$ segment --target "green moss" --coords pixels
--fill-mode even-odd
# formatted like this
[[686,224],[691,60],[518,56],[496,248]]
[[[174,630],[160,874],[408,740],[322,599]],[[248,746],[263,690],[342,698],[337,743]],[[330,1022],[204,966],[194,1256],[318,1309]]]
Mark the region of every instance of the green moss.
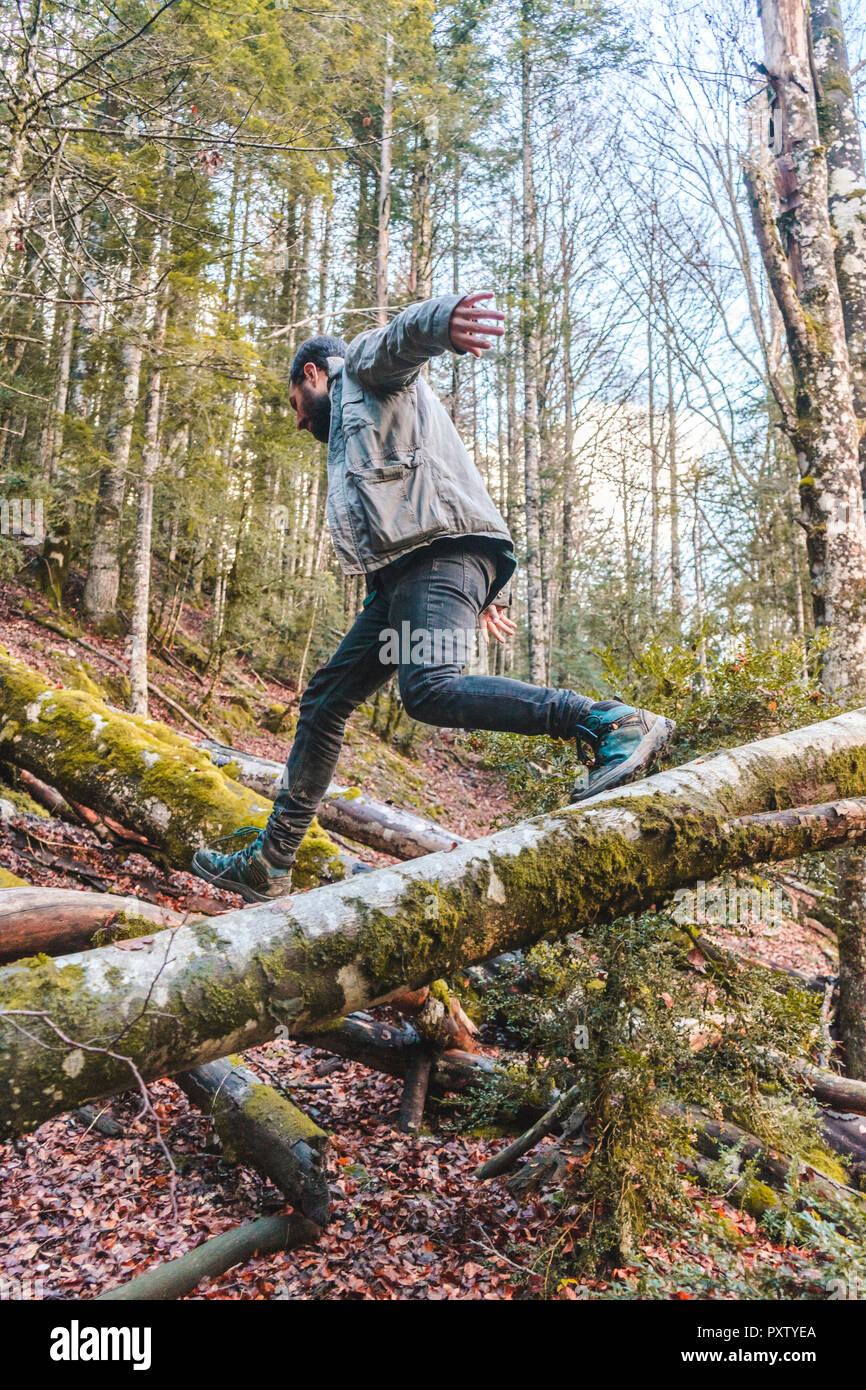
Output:
[[69,688],[87,693],[104,700],[106,693],[102,686],[97,680],[95,670],[91,664],[82,660],[77,660],[71,657],[62,656],[54,659],[56,666],[63,678],[65,685]]
[[303,1141],[314,1146],[320,1145],[326,1136],[319,1126],[294,1105],[265,1083],[252,1086],[242,1105],[243,1114],[250,1120],[277,1129],[284,1140],[290,1145]]
[[817,1144],[800,1154],[803,1162],[817,1169],[826,1176],[833,1179],[842,1184],[849,1185],[850,1176],[837,1155],[822,1145]]
[[48,818],[50,814],[47,809],[37,802],[26,792],[3,781],[0,781],[0,797],[11,802],[15,809],[24,814],[36,815],[42,818]]
[[827,761],[826,767],[828,776],[835,784],[839,797],[862,796],[866,790],[866,748],[857,747],[840,751],[832,755]]
[[740,1206],[749,1214],[759,1219],[767,1212],[779,1206],[781,1200],[778,1194],[766,1184],[755,1179],[750,1179],[745,1184],[739,1198]]
[[341,880],[345,875],[345,869],[336,846],[320,825],[317,819],[314,819],[297,852],[292,876],[293,886],[301,890],[314,886],[324,879],[335,881]]
[[139,937],[153,935],[161,929],[157,923],[131,911],[122,910],[117,913],[114,921],[106,926],[98,928],[91,939],[91,945],[95,947],[106,945],[118,940],[134,939]]

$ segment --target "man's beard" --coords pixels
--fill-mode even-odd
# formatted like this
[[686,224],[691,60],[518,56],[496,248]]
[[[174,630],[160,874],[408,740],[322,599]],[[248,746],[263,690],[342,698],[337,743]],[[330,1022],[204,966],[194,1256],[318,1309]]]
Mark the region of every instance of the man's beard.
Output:
[[316,440],[322,443],[328,443],[329,439],[331,415],[331,402],[329,394],[325,392],[312,398],[308,406],[308,413],[310,421],[310,432]]

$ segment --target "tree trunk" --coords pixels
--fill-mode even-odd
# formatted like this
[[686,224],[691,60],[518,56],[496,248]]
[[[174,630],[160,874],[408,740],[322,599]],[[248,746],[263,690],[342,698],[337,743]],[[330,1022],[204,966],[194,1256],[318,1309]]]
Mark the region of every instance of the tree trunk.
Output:
[[123,383],[121,399],[112,429],[111,461],[102,471],[93,526],[93,537],[83,595],[83,611],[93,623],[104,624],[115,616],[120,583],[120,554],[123,507],[144,352],[143,327],[143,305],[152,281],[152,268],[148,263],[141,273],[130,281],[129,290],[132,302],[121,358]]
[[807,25],[802,0],[763,0],[760,10],[771,93],[777,191],[781,215],[777,224],[769,188],[759,166],[753,162],[744,169],[755,231],[765,268],[784,320],[795,384],[796,421],[790,433],[799,464],[815,622],[833,628],[825,660],[825,680],[832,689],[866,688],[866,531],[861,494],[858,424],[854,411],[844,318],[836,274],[833,231],[828,208],[828,172],[819,130]]
[[524,48],[521,58],[521,98],[523,210],[522,308],[524,407],[525,560],[529,657],[529,680],[538,685],[545,685],[547,646],[545,627],[541,559],[541,495],[539,449],[537,311],[538,289],[536,273],[537,236],[532,134],[532,92],[533,74],[528,36],[524,35]]
[[386,36],[381,148],[378,197],[376,305],[377,323],[384,326],[388,320],[388,281],[390,226],[393,107],[393,37],[389,32]]
[[158,304],[151,335],[152,365],[146,398],[142,468],[140,481],[136,541],[133,565],[133,602],[131,626],[130,671],[130,705],[134,714],[146,717],[148,712],[148,632],[149,620],[154,480],[160,461],[159,436],[162,395],[162,354],[164,347],[169,306],[164,285]]
[[866,321],[866,176],[859,123],[854,100],[840,0],[812,0],[809,9],[812,33],[815,71],[820,84],[817,113],[828,173],[828,209],[835,235],[835,263],[846,333],[854,408],[862,430],[859,449],[862,485],[866,494]]
[[[860,431],[859,458],[862,494],[866,502],[866,178],[858,117],[854,101],[841,9],[838,0],[815,0],[809,9],[818,92],[817,112],[828,172],[828,207],[835,238],[836,277],[841,298],[849,360],[852,400]],[[866,1078],[866,856],[853,852],[844,857],[840,881],[839,980],[839,1025],[845,1050],[847,1072],[853,1077]]]
[[[6,966],[0,973],[0,1135],[9,1136],[93,1098],[127,1088],[134,1074],[148,1081],[284,1035],[308,1032],[319,1024],[449,975],[458,967],[549,937],[574,933],[592,922],[660,904],[678,887],[749,863],[791,858],[808,851],[866,838],[864,802],[759,814],[780,799],[856,795],[866,791],[866,710],[856,712],[694,762],[434,856],[291,897],[228,913],[207,923],[145,938],[134,951],[113,946],[33,966]],[[34,723],[50,722],[58,694],[37,705],[31,694]],[[25,737],[29,717],[23,711],[16,725]]]
[[[356,788],[345,788],[332,783],[319,809],[318,818],[322,825],[357,842],[401,859],[410,859],[441,850],[448,850],[467,842],[465,838],[413,813],[375,800]],[[222,768],[232,765],[232,774],[239,781],[270,800],[275,798],[284,770],[284,765],[255,755],[246,754],[209,740],[203,740],[197,746],[208,751],[215,765]]]

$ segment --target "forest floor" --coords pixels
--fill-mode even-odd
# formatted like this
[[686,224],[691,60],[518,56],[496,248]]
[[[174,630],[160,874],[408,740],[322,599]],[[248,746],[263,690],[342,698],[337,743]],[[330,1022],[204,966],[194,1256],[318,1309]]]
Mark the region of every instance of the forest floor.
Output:
[[[562,1267],[580,1243],[581,1211],[551,1197],[515,1202],[499,1182],[479,1184],[472,1172],[505,1141],[459,1130],[448,1111],[436,1116],[428,1131],[409,1138],[395,1131],[400,1083],[299,1043],[275,1041],[244,1056],[272,1084],[281,1084],[331,1136],[332,1221],[317,1247],[261,1259],[197,1286],[195,1299],[409,1299],[822,1297],[821,1252],[775,1245],[753,1217],[681,1180],[695,1215],[694,1229],[649,1233],[634,1264],[611,1272],[607,1279],[563,1279]],[[88,1298],[257,1215],[282,1210],[280,1194],[255,1172],[228,1165],[210,1145],[209,1124],[172,1082],[162,1081],[150,1089],[178,1174],[173,1180],[149,1119],[133,1092],[105,1104],[124,1132],[111,1140],[67,1115],[0,1149],[0,1280],[20,1280],[25,1297]],[[215,913],[240,903],[181,870],[164,871],[136,851],[102,842],[90,828],[53,821],[9,780],[0,790],[16,812],[0,822],[0,866],[33,884],[130,893],[166,906]],[[337,778],[422,812],[473,839],[516,817],[508,794],[457,734],[430,731],[406,757],[385,744],[369,727],[369,713],[358,712],[350,727]],[[105,657],[123,658],[124,643],[70,627],[105,654],[102,658],[48,627],[57,617],[34,592],[8,583],[0,588],[0,629],[6,649],[63,685],[98,686],[106,698],[123,705],[117,670]],[[291,735],[266,733],[260,723],[270,709],[293,698],[284,686],[235,666],[215,692],[208,715],[197,715],[206,687],[181,656],[152,662],[151,675],[176,700],[240,749],[283,760]],[[791,919],[726,943],[787,968],[825,975],[833,970],[832,945],[817,923]],[[172,709],[153,698],[150,713],[188,735],[192,732]],[[708,1215],[724,1237],[714,1245],[705,1241]],[[364,849],[363,858],[383,864],[389,860]]]

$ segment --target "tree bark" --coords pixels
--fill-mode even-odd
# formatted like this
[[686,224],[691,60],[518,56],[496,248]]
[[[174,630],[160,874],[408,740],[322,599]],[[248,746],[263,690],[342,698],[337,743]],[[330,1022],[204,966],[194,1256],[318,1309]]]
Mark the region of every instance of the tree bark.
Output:
[[[828,209],[835,236],[836,279],[839,287],[849,358],[852,399],[860,430],[859,455],[861,489],[866,505],[866,176],[858,117],[854,101],[841,9],[838,0],[815,0],[809,10],[813,46],[819,128],[824,142],[828,177]],[[840,878],[839,983],[839,1020],[849,1075],[863,1079],[866,1072],[866,856],[852,852],[844,856]]]
[[123,384],[121,398],[112,428],[111,459],[100,475],[98,498],[93,525],[93,537],[83,595],[83,610],[93,623],[101,624],[112,618],[116,610],[120,581],[120,553],[123,506],[144,353],[144,303],[153,283],[153,266],[147,261],[140,273],[130,281],[129,290],[132,301],[121,357]]
[[177,1259],[151,1269],[130,1281],[99,1295],[96,1301],[162,1301],[178,1299],[191,1292],[203,1278],[216,1278],[237,1264],[245,1264],[253,1257],[274,1254],[302,1245],[315,1244],[321,1233],[314,1223],[300,1215],[263,1217],[210,1239]]
[[[108,947],[36,966],[9,966],[0,972],[0,1135],[31,1129],[53,1114],[129,1086],[132,1067],[145,1080],[182,1070],[283,1035],[307,1033],[317,1025],[449,975],[458,967],[549,937],[577,932],[603,915],[613,917],[663,902],[677,887],[758,860],[785,859],[863,834],[864,803],[760,815],[767,803],[829,795],[848,797],[866,792],[866,712],[860,709],[800,730],[720,753],[515,826],[447,852],[329,886],[146,938],[136,951]],[[56,694],[34,713],[42,720]]]
[[183,925],[189,916],[132,897],[75,890],[27,887],[4,889],[0,894],[0,961],[5,962],[40,953],[54,955],[88,946],[97,931],[130,917],[148,922],[152,932]]
[[[835,265],[847,340],[854,409],[863,431],[866,420],[866,176],[859,123],[854,98],[840,0],[812,0],[809,7],[815,71],[820,87],[817,104],[819,128],[824,145],[828,177],[828,210],[835,235]],[[859,450],[862,488],[866,494],[866,435],[861,433]]]
[[393,74],[393,59],[394,43],[392,35],[388,32],[385,39],[385,57],[378,199],[377,234],[377,248],[376,307],[378,325],[385,325],[388,320],[388,282],[390,227],[393,104],[394,81]]
[[830,689],[866,688],[866,531],[861,494],[858,427],[853,405],[848,348],[834,256],[834,239],[828,206],[828,172],[819,128],[808,31],[803,0],[763,0],[760,10],[771,93],[779,218],[777,223],[769,187],[758,163],[753,162],[744,169],[754,228],[770,283],[784,320],[795,385],[796,421],[790,433],[798,460],[815,622],[832,627],[832,639],[825,658],[824,677]]
[[408,1070],[399,1108],[398,1129],[403,1133],[416,1134],[422,1125],[424,1108],[433,1065],[433,1058],[429,1052],[421,1051],[413,1059]]
[[330,1203],[325,1160],[329,1136],[291,1102],[241,1064],[222,1058],[177,1075],[172,1078],[212,1121],[227,1161],[251,1166],[273,1182],[292,1205],[321,1227],[328,1223]]
[[148,629],[149,623],[154,481],[160,461],[159,433],[163,391],[162,356],[165,342],[169,305],[164,284],[159,298],[151,334],[151,350],[153,357],[146,398],[142,463],[139,493],[136,540],[133,564],[133,601],[131,625],[130,672],[130,705],[134,714],[146,717],[148,712]]
[[[538,404],[538,287],[536,271],[537,217],[534,184],[534,155],[532,137],[533,74],[528,20],[525,16],[521,24],[523,49],[521,58],[522,185],[523,196],[522,219],[523,249],[522,264],[522,317],[524,404],[524,472],[525,560],[529,654],[529,680],[538,685],[546,685],[547,634],[545,630],[541,556],[541,499]],[[524,4],[521,11],[525,15],[528,7]]]

